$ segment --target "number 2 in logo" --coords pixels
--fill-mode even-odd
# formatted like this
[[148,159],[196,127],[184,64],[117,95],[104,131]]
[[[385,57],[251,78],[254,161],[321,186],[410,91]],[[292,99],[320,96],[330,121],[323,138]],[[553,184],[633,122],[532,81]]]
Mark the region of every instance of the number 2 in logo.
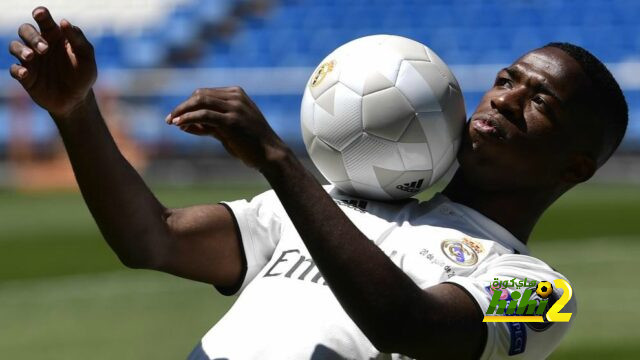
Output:
[[548,311],[546,315],[546,319],[550,322],[569,322],[572,315],[572,313],[560,313],[559,311],[563,309],[572,297],[572,289],[569,283],[562,279],[557,279],[553,281],[556,288],[563,289],[563,294],[553,305]]

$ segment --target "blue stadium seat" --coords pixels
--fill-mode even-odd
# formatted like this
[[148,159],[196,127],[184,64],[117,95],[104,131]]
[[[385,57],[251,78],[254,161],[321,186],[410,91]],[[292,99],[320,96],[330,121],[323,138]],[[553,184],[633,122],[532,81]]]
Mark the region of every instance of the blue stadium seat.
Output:
[[129,39],[123,42],[122,53],[126,66],[137,67],[156,67],[162,64],[167,54],[167,49],[160,40],[161,36],[155,33],[151,33],[147,35]]
[[123,66],[122,45],[121,37],[111,33],[106,33],[92,41],[96,52],[97,61],[100,67],[115,68]]
[[197,11],[195,15],[199,22],[210,24],[216,24],[222,21],[228,15],[232,8],[233,4],[233,0],[198,0],[196,5]]

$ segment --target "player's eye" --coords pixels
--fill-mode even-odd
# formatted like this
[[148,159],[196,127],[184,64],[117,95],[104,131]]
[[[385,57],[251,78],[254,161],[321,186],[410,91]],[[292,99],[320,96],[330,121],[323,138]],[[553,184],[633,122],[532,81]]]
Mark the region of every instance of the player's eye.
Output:
[[538,105],[545,105],[545,101],[544,100],[540,95],[537,95],[532,98],[532,100],[533,102]]
[[538,110],[539,111],[545,114],[550,115],[551,115],[551,109],[550,109],[548,104],[545,100],[543,96],[537,95],[536,95],[531,98],[531,101]]
[[495,85],[496,86],[500,87],[504,87],[508,89],[512,88],[512,85],[511,80],[505,77],[500,77],[500,76],[496,78]]

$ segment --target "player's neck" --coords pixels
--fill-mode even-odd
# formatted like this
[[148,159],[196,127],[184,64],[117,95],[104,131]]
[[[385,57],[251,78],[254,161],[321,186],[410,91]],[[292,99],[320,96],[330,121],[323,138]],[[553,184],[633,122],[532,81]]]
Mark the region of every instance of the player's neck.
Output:
[[465,179],[461,172],[457,171],[452,179],[442,192],[451,200],[469,207],[479,212],[503,227],[522,242],[526,244],[531,233],[540,216],[552,202],[546,197],[530,191],[516,192],[512,191],[506,192],[497,190],[491,191],[479,188]]

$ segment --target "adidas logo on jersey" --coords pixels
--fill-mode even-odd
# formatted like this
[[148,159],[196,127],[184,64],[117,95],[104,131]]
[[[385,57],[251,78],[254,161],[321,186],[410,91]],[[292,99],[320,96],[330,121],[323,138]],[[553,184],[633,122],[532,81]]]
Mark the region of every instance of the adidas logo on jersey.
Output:
[[340,199],[334,199],[334,201],[340,205],[344,205],[354,209],[362,212],[366,211],[366,208],[368,204],[368,201],[363,200],[351,199],[346,200]]
[[422,185],[424,179],[419,179],[421,180],[410,182],[412,183],[406,183],[399,185],[396,186],[397,189],[404,191],[413,193],[417,193],[420,189]]

